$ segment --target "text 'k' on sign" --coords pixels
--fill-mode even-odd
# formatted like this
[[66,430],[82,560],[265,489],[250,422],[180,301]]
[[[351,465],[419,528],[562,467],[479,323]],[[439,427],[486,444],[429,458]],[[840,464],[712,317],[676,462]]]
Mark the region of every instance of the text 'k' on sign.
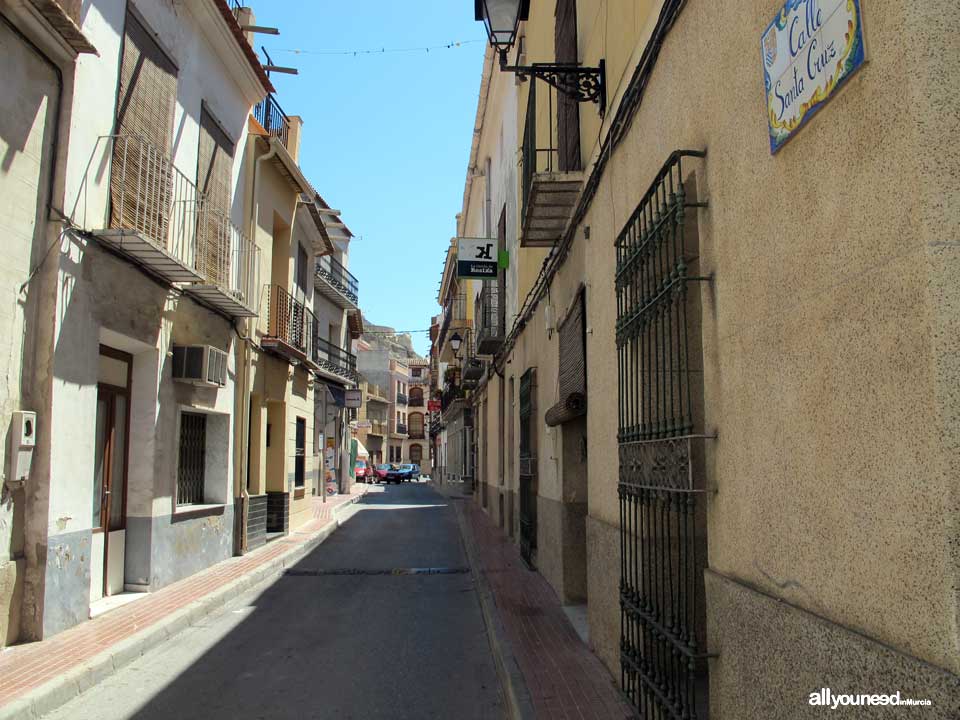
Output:
[[495,250],[496,245],[494,240],[487,238],[472,238],[462,237],[457,239],[457,278],[496,278],[498,269],[498,257]]
[[761,39],[761,53],[763,65],[771,152],[776,153],[789,138],[806,123],[863,64],[865,60],[860,0],[788,0],[764,32]]

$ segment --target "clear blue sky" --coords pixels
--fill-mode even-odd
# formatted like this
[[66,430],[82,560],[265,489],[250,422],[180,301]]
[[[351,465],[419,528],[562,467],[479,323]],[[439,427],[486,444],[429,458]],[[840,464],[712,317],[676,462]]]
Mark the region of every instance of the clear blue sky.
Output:
[[[278,27],[280,36],[257,35],[257,49],[265,45],[275,64],[298,67],[299,76],[272,75],[279,103],[288,114],[304,117],[300,164],[310,180],[331,206],[338,209],[357,238],[351,243],[350,269],[360,282],[360,305],[369,320],[401,330],[428,329],[430,317],[438,313],[436,294],[446,247],[455,232],[455,214],[460,212],[486,37],[482,24],[474,21],[471,0],[413,0],[403,3],[375,0],[345,3],[332,0],[246,0],[255,11],[257,24]],[[465,40],[474,41],[449,49],[396,53],[346,55],[320,54],[325,51],[429,47]],[[412,334],[417,351],[425,355],[430,347],[427,333]]]

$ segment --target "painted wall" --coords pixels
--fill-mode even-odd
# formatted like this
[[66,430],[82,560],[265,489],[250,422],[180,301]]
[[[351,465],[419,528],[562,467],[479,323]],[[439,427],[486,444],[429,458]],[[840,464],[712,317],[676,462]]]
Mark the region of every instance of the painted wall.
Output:
[[[960,158],[950,149],[931,155],[943,128],[955,125],[952,79],[958,69],[947,19],[959,20],[955,6],[942,0],[911,7],[883,0],[864,7],[869,63],[776,157],[769,154],[758,42],[781,2],[758,0],[745,7],[699,0],[687,3],[667,40],[627,137],[611,158],[567,260],[510,355],[507,381],[536,364],[540,413],[549,406],[556,369],[556,336],[547,335],[545,307],[563,308],[580,280],[586,278],[589,475],[588,555],[591,642],[614,675],[619,673],[618,538],[614,240],[669,153],[678,148],[708,149],[706,161],[689,165],[698,192],[711,206],[698,214],[702,269],[716,278],[702,288],[706,425],[721,435],[708,449],[707,476],[719,490],[709,501],[708,625],[711,635],[711,701],[718,718],[753,716],[794,702],[798,665],[811,683],[864,687],[894,684],[935,700],[941,718],[955,705],[960,645],[958,626],[958,493],[960,429],[956,392],[960,256],[949,240],[960,226],[958,209],[942,199],[957,195]],[[606,58],[611,118],[643,49],[659,3],[618,3],[579,3],[581,61],[591,65]],[[554,22],[549,4],[535,5],[527,31],[527,62],[546,61]],[[541,434],[540,491],[543,500],[557,498],[560,482],[549,458],[562,458],[559,442]],[[581,105],[581,140],[588,171],[594,159],[600,118]],[[486,387],[487,426],[495,428],[497,379]],[[541,568],[555,586],[560,571],[541,546]],[[497,468],[497,433],[490,432],[487,467]],[[904,99],[914,111],[897,112]]]

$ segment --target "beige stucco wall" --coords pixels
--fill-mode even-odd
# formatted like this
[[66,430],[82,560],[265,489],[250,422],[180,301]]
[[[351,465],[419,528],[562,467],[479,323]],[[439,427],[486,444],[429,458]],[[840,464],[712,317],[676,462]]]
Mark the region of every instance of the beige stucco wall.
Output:
[[[677,147],[708,148],[700,177],[711,208],[700,216],[704,271],[716,273],[715,287],[703,287],[707,426],[719,430],[720,440],[711,446],[709,472],[719,489],[710,506],[710,564],[716,572],[745,582],[944,668],[960,669],[957,628],[956,567],[947,550],[958,538],[949,498],[955,499],[956,427],[942,412],[958,402],[945,397],[943,381],[959,379],[943,359],[949,341],[937,337],[945,321],[956,326],[958,251],[938,241],[956,234],[957,213],[943,208],[942,189],[912,187],[907,178],[923,176],[925,150],[937,143],[932,126],[891,110],[892,97],[910,96],[922,114],[944,108],[911,87],[915,76],[927,78],[924,93],[954,92],[945,85],[960,56],[922,50],[939,48],[946,36],[942,13],[958,15],[947,2],[908,8],[893,2],[873,2],[864,12],[870,63],[774,158],[768,152],[756,42],[779,3],[755,2],[750,13],[707,2],[691,2],[672,31],[627,141],[612,159],[587,219],[598,250],[587,255],[587,275],[600,281],[613,275],[612,241],[662,161]],[[612,290],[588,302],[590,375],[615,379]],[[592,403],[589,442],[603,456],[615,453],[615,415]],[[614,482],[591,483],[591,514],[610,523],[617,515]],[[689,73],[689,47],[697,47],[701,63],[717,73]],[[953,285],[929,283],[952,269]],[[916,217],[939,218],[923,227],[911,221]],[[740,32],[715,33],[715,27],[742,28]],[[701,111],[693,113],[688,100],[696,97]]]
[[[710,209],[698,212],[702,270],[715,275],[714,283],[702,286],[706,428],[720,434],[708,447],[707,478],[719,491],[709,498],[709,564],[716,581],[708,584],[708,623],[715,648],[713,698],[723,717],[735,718],[736,679],[756,646],[737,643],[737,633],[756,633],[757,643],[789,648],[776,612],[810,648],[803,659],[826,680],[847,678],[828,657],[847,654],[865,668],[859,678],[940,677],[936,672],[960,673],[958,620],[960,453],[960,363],[957,348],[960,326],[960,209],[952,200],[960,187],[960,155],[943,135],[956,127],[957,28],[960,10],[945,0],[913,5],[877,0],[864,6],[868,62],[841,92],[774,157],[768,148],[759,36],[781,4],[778,0],[756,0],[745,5],[690,0],[669,35],[629,132],[609,162],[569,257],[510,353],[504,372],[517,381],[527,365],[538,367],[538,417],[555,401],[556,334],[549,338],[543,321],[547,304],[557,319],[585,277],[589,384],[589,587],[592,642],[610,669],[618,674],[617,377],[615,345],[614,240],[667,156],[677,148],[707,149],[707,160],[686,163]],[[643,15],[650,3],[579,3],[580,48],[584,65],[606,58],[612,118],[655,15]],[[527,62],[549,60],[553,30],[552,4],[535,4],[527,29]],[[486,478],[492,492],[498,482],[497,377],[486,387]],[[540,496],[558,499],[557,448],[540,425]],[[589,173],[600,122],[591,106],[581,106],[582,147]],[[555,587],[559,569],[540,541],[539,567]],[[758,619],[734,628],[737,602]],[[900,670],[885,657],[883,647],[896,649]],[[514,489],[516,462],[508,463],[507,485]],[[768,683],[790,683],[789,674],[773,674]]]

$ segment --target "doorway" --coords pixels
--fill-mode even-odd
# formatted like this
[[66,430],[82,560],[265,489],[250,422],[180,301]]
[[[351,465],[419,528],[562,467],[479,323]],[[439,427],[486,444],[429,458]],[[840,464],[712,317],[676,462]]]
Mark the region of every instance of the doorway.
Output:
[[100,346],[96,414],[92,517],[91,575],[90,602],[124,591],[126,505],[128,465],[130,392],[132,363],[131,355],[105,346]]

